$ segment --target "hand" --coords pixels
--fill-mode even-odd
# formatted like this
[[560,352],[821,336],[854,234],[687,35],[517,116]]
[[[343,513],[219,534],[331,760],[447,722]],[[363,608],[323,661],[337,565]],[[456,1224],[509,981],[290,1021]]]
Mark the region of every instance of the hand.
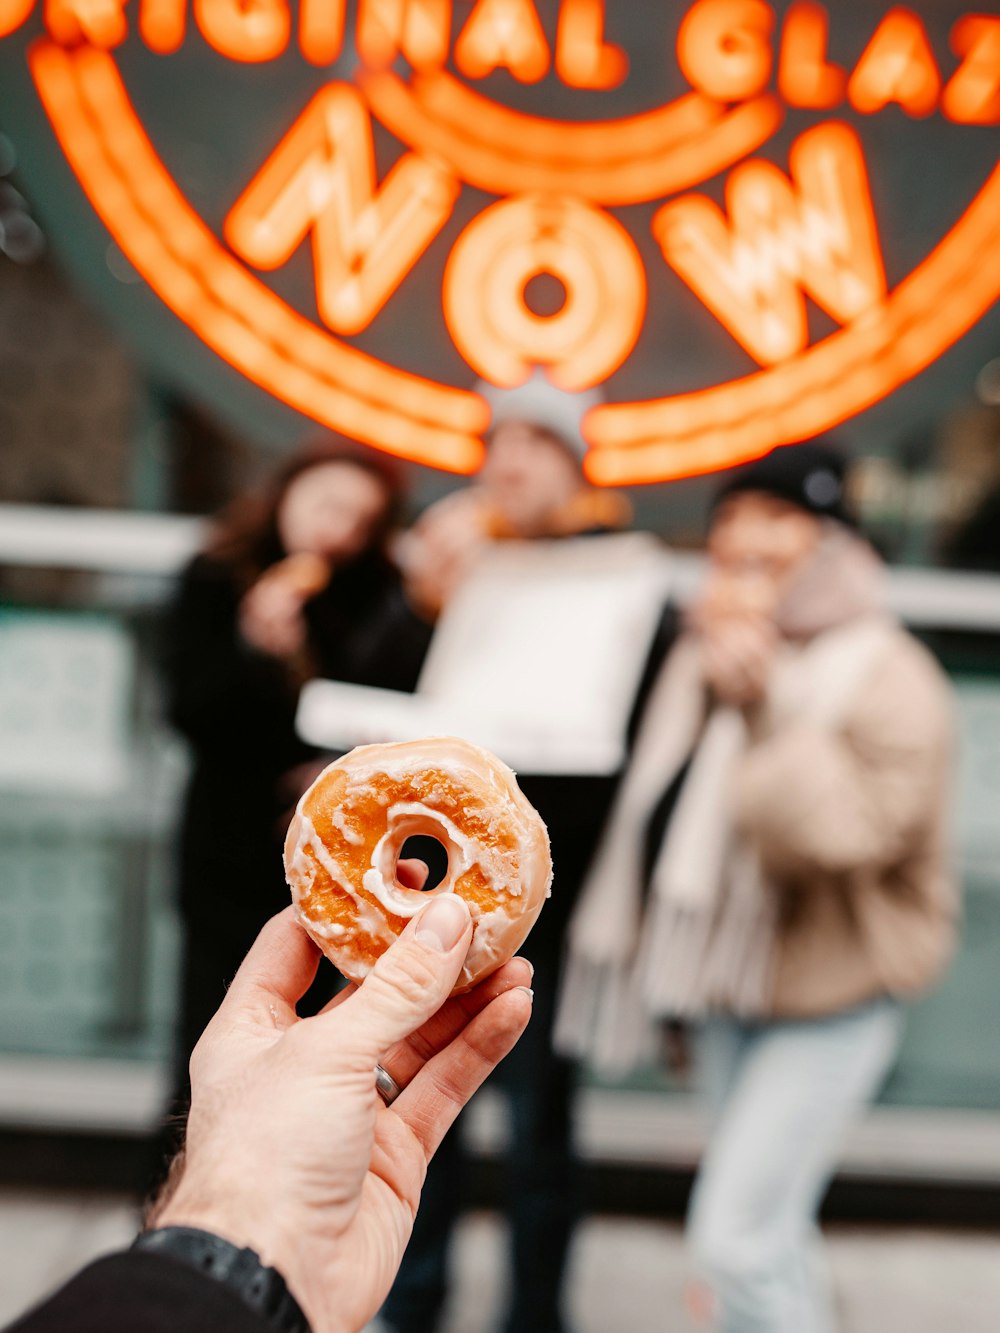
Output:
[[736,616],[753,616],[774,619],[781,596],[781,585],[767,566],[759,562],[748,561],[735,566],[721,566],[710,562],[708,577],[694,613],[698,621]]
[[766,694],[770,680],[779,636],[771,620],[758,614],[703,616],[700,623],[703,669],[707,683],[722,702],[738,707],[748,707],[761,701]]
[[[154,1218],[156,1226],[183,1225],[206,1229],[253,1250],[281,1272],[316,1333],[355,1331],[374,1315],[391,1285],[411,1230],[428,1161],[461,1108],[516,1041],[530,1016],[530,964],[516,958],[464,996],[448,999],[467,953],[473,929],[465,902],[453,895],[438,895],[409,924],[359,989],[350,987],[314,1018],[298,1019],[294,1006],[314,977],[320,954],[288,909],[265,926],[191,1058],[192,1095],[185,1163],[174,1193]],[[375,1062],[381,1062],[404,1090],[389,1108],[374,1091]]]
[[[291,556],[272,566],[263,573],[244,595],[239,608],[239,628],[244,639],[255,648],[270,655],[283,658],[292,658],[305,647],[307,628],[303,610],[305,604],[318,590],[318,578],[312,565],[324,566],[318,557]],[[304,577],[302,567],[307,561],[311,562],[306,572],[312,577]]]
[[400,548],[400,560],[404,575],[407,594],[414,606],[429,619],[435,619],[450,601],[490,539],[488,514],[478,494],[470,489],[447,497],[429,509],[405,537]]

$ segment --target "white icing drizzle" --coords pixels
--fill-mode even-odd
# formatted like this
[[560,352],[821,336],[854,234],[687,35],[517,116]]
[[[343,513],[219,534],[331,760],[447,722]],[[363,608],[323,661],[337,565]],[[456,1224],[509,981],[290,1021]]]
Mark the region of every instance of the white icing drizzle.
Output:
[[[308,816],[300,811],[298,837],[290,862],[293,870],[297,869],[301,859],[310,860],[307,848],[337,886],[350,896],[355,904],[358,928],[378,939],[390,939],[391,935],[381,914],[355,890],[347,874],[323,844]],[[292,885],[301,921],[312,931],[322,934],[327,938],[333,938],[318,927],[311,917],[301,910],[301,899],[304,889],[312,884],[312,870],[307,885]]]
[[396,878],[395,869],[402,846],[408,836],[417,832],[435,836],[439,834],[448,852],[449,861],[447,874],[433,893],[449,892],[460,875],[478,860],[477,847],[446,815],[421,802],[397,802],[388,809],[386,831],[373,849],[370,869],[365,872],[362,882],[364,889],[380,902],[387,911],[407,919],[416,915],[429,900],[426,892],[401,888]]
[[337,807],[334,812],[331,821],[333,825],[342,835],[349,844],[357,846],[363,845],[365,840],[363,835],[348,823],[344,812],[343,807]]
[[335,939],[346,935],[347,931],[345,926],[337,922],[317,921],[313,916],[301,911],[300,916],[301,923],[306,925],[311,934],[320,936],[326,939]]
[[473,912],[475,927],[474,945],[467,963],[467,967],[475,961],[474,954],[493,954],[497,951],[500,938],[505,934],[510,924],[510,914],[502,907],[496,907],[488,912]]
[[[360,747],[352,753],[354,760],[348,770],[349,787],[364,787],[370,785],[374,778],[383,777],[398,780],[412,775],[426,766],[423,762],[415,764],[413,751],[386,759],[383,746]],[[463,746],[455,758],[451,760],[436,746],[432,765],[434,769],[446,775],[461,788],[466,786],[470,771],[485,783],[493,784],[495,780],[493,772],[484,764],[473,764],[470,760],[467,746]],[[383,752],[369,764],[358,762],[368,749]]]
[[[332,811],[331,820],[340,835],[353,846],[364,845],[365,838],[351,821],[349,810],[353,797],[372,794],[385,810],[386,830],[376,844],[360,886],[353,885],[344,870],[321,841],[303,806],[311,791],[303,794],[297,806],[298,829],[288,856],[288,876],[300,921],[338,967],[347,962],[350,975],[359,981],[372,970],[354,951],[353,942],[358,933],[372,936],[378,952],[395,937],[382,912],[410,919],[436,894],[454,890],[455,883],[468,868],[479,865],[495,900],[488,911],[469,900],[475,928],[473,942],[458,984],[468,984],[488,970],[488,960],[501,961],[515,946],[520,908],[509,900],[526,892],[537,902],[542,874],[546,897],[551,883],[551,864],[543,837],[539,842],[537,817],[518,789],[512,772],[492,757],[454,738],[429,738],[427,742],[360,748],[335,765],[347,776],[345,805]],[[396,864],[405,839],[416,832],[438,837],[449,853],[449,871],[440,885],[429,893],[404,889],[396,878]],[[483,811],[493,826],[482,843],[462,831],[439,806],[452,807],[457,789],[469,788],[470,779],[481,781],[498,799],[495,812]],[[315,881],[318,865],[354,903],[356,926],[314,919],[302,909],[302,900]],[[383,783],[409,785],[430,768],[441,774],[444,781],[422,784],[422,800],[395,801]],[[515,839],[512,847],[490,845],[507,830]]]
[[302,892],[312,887],[315,877],[315,865],[313,859],[306,854],[301,838],[296,845],[288,865],[289,877],[288,881],[297,898],[301,896]]

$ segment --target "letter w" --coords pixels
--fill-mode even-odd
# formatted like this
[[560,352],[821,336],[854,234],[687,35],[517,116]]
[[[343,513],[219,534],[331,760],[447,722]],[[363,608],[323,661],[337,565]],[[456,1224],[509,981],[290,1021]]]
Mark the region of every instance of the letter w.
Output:
[[694,195],[664,205],[653,219],[653,231],[665,258],[723,324],[761,365],[778,363],[801,352],[809,342],[806,294],[842,325],[853,321],[884,299],[886,282],[863,152],[856,134],[845,125],[830,123],[804,133],[793,146],[790,159],[791,180],[769,161],[753,160],[733,171],[725,187],[728,217],[710,198]]
[[311,232],[317,303],[321,318],[336,332],[351,334],[365,329],[448,219],[460,188],[457,179],[442,165],[411,152],[399,160],[377,188],[370,115],[359,93],[347,84],[331,84],[316,95],[230,211],[223,228],[228,242],[242,258],[259,269],[273,270],[285,263]]

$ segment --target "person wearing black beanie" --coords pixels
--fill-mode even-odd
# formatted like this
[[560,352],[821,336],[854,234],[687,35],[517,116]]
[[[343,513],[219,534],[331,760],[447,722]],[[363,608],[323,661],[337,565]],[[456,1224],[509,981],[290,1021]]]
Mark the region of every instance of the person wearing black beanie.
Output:
[[898,1050],[907,999],[939,977],[954,947],[959,896],[947,840],[953,722],[949,687],[939,667],[888,611],[882,562],[855,529],[845,494],[845,459],[826,442],[815,441],[781,448],[722,479],[711,511],[706,582],[649,694],[626,773],[573,912],[556,1026],[557,1048],[619,1078],[654,1045],[657,1025],[685,1023],[694,1031],[713,1126],[689,1208],[688,1237],[698,1273],[691,1306],[710,1311],[726,1333],[801,1333],[835,1328],[834,1312],[815,1260],[816,1217],[844,1132],[877,1091]]
[[841,451],[825,439],[817,439],[799,444],[783,446],[732,471],[718,487],[713,500],[713,513],[728,498],[746,492],[764,493],[786,501],[820,518],[830,518],[852,528],[857,525],[846,496],[847,461]]

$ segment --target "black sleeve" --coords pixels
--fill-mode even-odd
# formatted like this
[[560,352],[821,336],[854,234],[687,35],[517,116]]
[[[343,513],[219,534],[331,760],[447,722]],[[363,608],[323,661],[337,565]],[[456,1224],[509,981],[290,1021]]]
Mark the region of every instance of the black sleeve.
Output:
[[196,746],[215,745],[236,749],[252,734],[255,745],[267,744],[269,737],[282,746],[293,733],[296,693],[284,664],[244,643],[238,631],[239,592],[228,570],[217,563],[201,556],[184,572],[167,626],[164,656],[170,721]]
[[311,641],[316,654],[315,667],[321,677],[411,693],[415,688],[433,630],[410,609],[397,571],[386,564],[374,571],[368,569],[342,574],[332,582],[328,590],[306,604],[305,613]]
[[398,581],[388,588],[377,609],[359,639],[357,669],[362,683],[410,693],[414,690],[433,634],[433,627],[412,610]]
[[165,1256],[139,1252],[126,1252],[100,1259],[79,1273],[50,1298],[11,1326],[7,1333],[118,1333],[243,1333],[272,1333],[270,1325],[225,1285],[187,1265]]

